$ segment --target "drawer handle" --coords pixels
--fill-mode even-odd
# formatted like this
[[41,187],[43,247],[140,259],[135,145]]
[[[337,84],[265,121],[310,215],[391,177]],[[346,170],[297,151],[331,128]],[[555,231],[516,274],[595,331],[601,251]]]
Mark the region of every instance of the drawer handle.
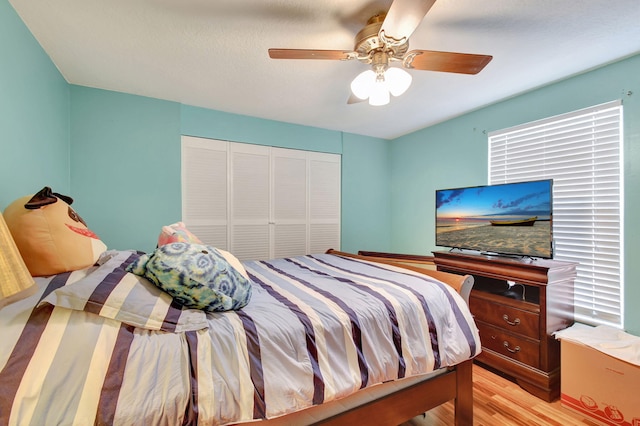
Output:
[[520,319],[516,317],[514,321],[510,321],[508,315],[506,314],[503,315],[503,320],[508,324],[512,326],[516,326],[520,324]]
[[512,353],[517,353],[521,350],[520,346],[517,346],[513,349],[512,350],[509,346],[509,343],[506,341],[504,341],[503,344],[507,351],[511,352]]

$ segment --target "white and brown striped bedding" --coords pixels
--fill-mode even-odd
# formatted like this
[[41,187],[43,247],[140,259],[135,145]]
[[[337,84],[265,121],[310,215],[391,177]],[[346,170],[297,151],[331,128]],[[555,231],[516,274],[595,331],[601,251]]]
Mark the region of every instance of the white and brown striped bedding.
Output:
[[252,299],[243,310],[206,315],[207,327],[185,331],[149,330],[100,315],[100,311],[38,303],[57,289],[86,280],[97,268],[37,279],[40,293],[0,310],[0,424],[168,424],[223,424],[275,417],[346,396],[370,385],[433,371],[472,358],[480,352],[479,336],[465,303],[450,287],[421,274],[344,257],[326,254],[243,263],[254,284]]

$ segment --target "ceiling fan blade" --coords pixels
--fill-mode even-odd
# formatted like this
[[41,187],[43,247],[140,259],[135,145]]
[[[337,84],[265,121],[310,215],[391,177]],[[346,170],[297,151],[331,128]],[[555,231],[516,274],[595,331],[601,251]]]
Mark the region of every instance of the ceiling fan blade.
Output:
[[404,67],[410,69],[468,74],[477,74],[491,61],[493,57],[489,55],[484,55],[460,53],[423,50],[412,50],[406,54],[403,60]]
[[378,35],[388,44],[393,45],[397,45],[405,43],[421,22],[436,0],[394,0],[386,16]]
[[350,93],[350,95],[347,101],[347,104],[353,104],[360,103],[366,101],[366,99],[362,99],[356,96],[352,93]]
[[355,52],[347,50],[327,50],[305,49],[269,49],[269,56],[273,59],[312,59],[335,60],[345,60],[354,59],[358,56]]

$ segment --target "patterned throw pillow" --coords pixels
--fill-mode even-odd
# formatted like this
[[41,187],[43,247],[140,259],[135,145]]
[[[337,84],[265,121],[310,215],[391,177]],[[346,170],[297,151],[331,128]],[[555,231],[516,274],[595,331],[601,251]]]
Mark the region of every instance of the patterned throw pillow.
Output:
[[160,288],[170,294],[175,301],[188,308],[201,309],[208,312],[216,312],[241,309],[249,302],[251,295],[251,281],[229,264],[223,255],[215,248],[201,244],[183,243],[179,242],[160,246],[153,253],[144,255],[127,267],[127,271],[147,278]]
[[[186,225],[182,222],[176,222],[174,224],[163,226],[159,236],[157,246],[160,246],[177,242],[204,244],[197,236],[187,229]],[[231,253],[216,247],[217,251],[236,269],[246,278],[249,279],[248,275],[244,267],[238,259]]]

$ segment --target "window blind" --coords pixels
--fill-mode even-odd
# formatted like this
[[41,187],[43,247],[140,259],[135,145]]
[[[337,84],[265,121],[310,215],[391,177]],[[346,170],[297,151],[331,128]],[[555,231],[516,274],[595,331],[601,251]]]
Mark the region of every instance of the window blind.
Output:
[[574,292],[575,320],[594,325],[604,324],[623,328],[624,309],[623,298],[623,185],[622,154],[623,124],[622,105],[619,100],[609,103],[490,133],[489,138],[489,184],[553,178],[553,215],[554,259],[578,263]]

